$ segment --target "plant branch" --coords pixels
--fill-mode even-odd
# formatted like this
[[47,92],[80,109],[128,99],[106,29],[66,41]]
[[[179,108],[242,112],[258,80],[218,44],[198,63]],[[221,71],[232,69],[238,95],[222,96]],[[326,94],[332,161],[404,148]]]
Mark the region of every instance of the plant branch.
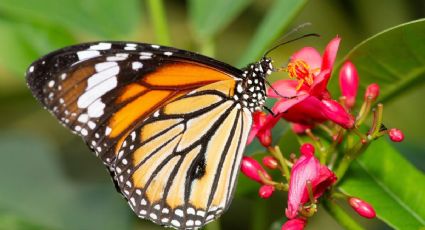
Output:
[[365,229],[361,226],[354,220],[339,206],[332,200],[327,199],[322,202],[325,208],[342,227],[349,230],[360,230]]
[[167,24],[165,11],[163,3],[163,0],[148,0],[148,4],[150,16],[154,29],[157,42],[162,45],[171,45],[170,42],[168,26]]

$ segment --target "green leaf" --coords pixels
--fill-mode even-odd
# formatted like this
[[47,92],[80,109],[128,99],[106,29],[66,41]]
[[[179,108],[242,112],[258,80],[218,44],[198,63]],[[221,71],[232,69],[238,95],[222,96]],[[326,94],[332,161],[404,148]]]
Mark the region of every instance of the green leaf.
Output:
[[[412,88],[424,83],[425,79],[425,19],[421,19],[394,27],[384,31],[364,41],[352,49],[344,59],[352,61],[356,66],[361,79],[359,93],[359,97],[364,94],[365,88],[371,83],[378,83],[380,87],[380,92],[379,101],[382,102],[388,101]],[[334,71],[332,81],[330,87],[333,92],[338,92],[338,75],[339,71]]]
[[136,0],[125,0],[121,1],[109,0],[65,0],[61,1],[53,0],[39,0],[30,4],[25,0],[2,0],[0,3],[0,12],[2,16],[13,20],[30,24],[34,24],[55,25],[75,31],[110,39],[122,38],[135,30],[140,21],[140,3]]
[[7,223],[11,226],[44,226],[37,229],[124,229],[129,228],[130,224],[128,216],[132,215],[125,202],[116,192],[112,183],[80,184],[68,179],[60,167],[61,163],[55,157],[57,153],[51,145],[44,139],[26,134],[21,134],[14,132],[0,132],[0,147],[2,151],[2,157],[7,160],[0,161],[1,172],[0,179],[0,222]]
[[0,50],[3,50],[0,54],[0,67],[12,73],[16,76],[23,77],[27,67],[36,59],[50,51],[76,42],[76,39],[67,31],[59,27],[47,26],[33,26],[26,24],[0,20],[0,46]]
[[238,63],[238,66],[243,66],[250,62],[259,58],[263,54],[264,50],[282,34],[290,25],[292,21],[298,14],[308,1],[306,0],[275,0],[274,4],[270,8],[267,14],[258,27],[253,38],[249,44],[247,49]]
[[418,170],[402,157],[389,143],[384,140],[379,140],[371,144],[367,150],[351,167],[341,184],[341,190],[352,196],[358,197],[372,204],[376,211],[378,218],[382,220],[392,227],[398,229],[418,229],[425,225],[425,175]]
[[208,40],[215,36],[218,32],[227,26],[233,20],[250,4],[252,0],[231,0],[233,1],[223,0],[209,1],[189,0],[189,12],[194,31],[200,40]]

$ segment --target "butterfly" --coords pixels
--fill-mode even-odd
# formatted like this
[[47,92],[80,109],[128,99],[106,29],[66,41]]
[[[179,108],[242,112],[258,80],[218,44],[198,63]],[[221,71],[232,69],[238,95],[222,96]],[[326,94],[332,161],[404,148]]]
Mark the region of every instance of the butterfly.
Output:
[[266,57],[241,69],[193,52],[157,45],[127,42],[94,42],[67,47],[53,52],[32,63],[26,73],[27,83],[35,98],[65,126],[81,137],[107,167],[118,189],[125,198],[133,211],[141,218],[150,220],[159,225],[181,229],[198,228],[217,218],[228,208],[233,196],[240,164],[252,122],[252,112],[262,109],[266,97],[265,78],[273,72],[272,60]]

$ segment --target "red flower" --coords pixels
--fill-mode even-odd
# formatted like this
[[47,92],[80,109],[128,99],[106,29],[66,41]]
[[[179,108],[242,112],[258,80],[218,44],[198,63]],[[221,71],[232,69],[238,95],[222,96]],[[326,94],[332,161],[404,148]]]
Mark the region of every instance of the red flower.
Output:
[[347,108],[352,108],[355,104],[356,97],[358,89],[359,83],[359,77],[356,69],[354,65],[354,64],[349,61],[348,61],[346,62],[345,62],[340,71],[339,76],[339,83],[342,94],[345,98],[345,104]]
[[281,229],[282,230],[303,230],[306,224],[306,220],[304,219],[299,218],[295,218],[295,219],[288,220],[288,221],[284,223]]
[[301,157],[296,161],[291,170],[290,177],[288,196],[288,206],[286,210],[286,216],[291,219],[295,218],[298,214],[299,208],[309,201],[309,196],[307,188],[307,181],[311,182],[313,194],[314,198],[316,199],[322,195],[326,189],[332,185],[336,181],[336,177],[334,173],[329,169],[325,166],[320,164],[318,160],[314,156],[314,152],[308,146],[304,146]]
[[354,123],[354,118],[344,110],[337,109],[336,112],[334,103],[327,103],[327,100],[330,100],[330,95],[326,88],[329,80],[339,45],[340,38],[336,37],[328,44],[322,57],[314,48],[306,47],[297,52],[292,56],[287,69],[291,79],[298,79],[295,81],[290,79],[277,81],[268,90],[268,96],[280,99],[272,108],[273,112],[277,114],[281,117],[291,122],[298,123],[304,125],[312,125],[316,122],[322,122],[327,120],[331,120],[336,123],[346,128],[351,128]]
[[272,141],[271,129],[275,126],[278,121],[279,121],[280,117],[275,117],[272,115],[267,115],[263,112],[255,112],[253,115],[253,125],[252,125],[250,133],[248,137],[247,144],[251,143],[254,138],[257,137],[262,145],[266,147],[270,146]]
[[268,179],[271,179],[270,175],[266,172],[262,166],[253,158],[252,157],[244,156],[242,159],[241,166],[241,170],[243,174],[247,176],[247,177],[260,183],[262,183],[262,181],[259,175],[259,172],[261,172],[264,177]]
[[368,219],[374,218],[376,217],[376,213],[373,207],[368,203],[358,198],[354,197],[350,197],[348,200],[349,205],[360,215],[366,218],[370,218]]

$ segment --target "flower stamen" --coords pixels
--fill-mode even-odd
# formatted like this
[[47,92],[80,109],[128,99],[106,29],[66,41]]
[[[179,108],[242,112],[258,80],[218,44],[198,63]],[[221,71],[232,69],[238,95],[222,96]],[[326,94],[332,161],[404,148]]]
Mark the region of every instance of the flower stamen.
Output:
[[313,84],[314,78],[314,73],[320,70],[318,69],[311,69],[310,65],[306,62],[304,60],[296,59],[298,60],[291,61],[288,65],[285,71],[288,72],[290,78],[295,79],[297,79],[299,83],[296,89],[297,91],[301,88],[304,83],[310,86]]

